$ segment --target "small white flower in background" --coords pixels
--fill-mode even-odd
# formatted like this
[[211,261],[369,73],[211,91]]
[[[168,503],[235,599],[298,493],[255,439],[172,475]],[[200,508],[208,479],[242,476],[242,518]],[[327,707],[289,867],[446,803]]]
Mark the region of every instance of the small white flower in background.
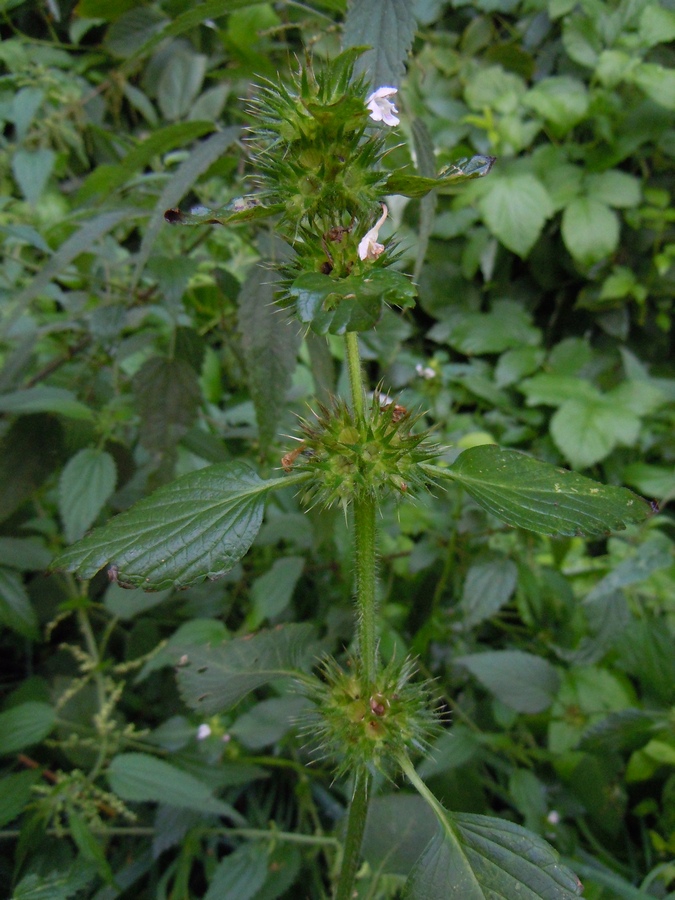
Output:
[[550,824],[554,825],[558,825],[560,822],[560,815],[558,811],[552,809],[547,816],[547,820]]
[[394,103],[388,98],[397,93],[397,89],[393,87],[382,86],[375,91],[366,99],[366,104],[370,112],[370,117],[377,122],[381,121],[388,126],[394,126],[399,124],[400,120],[396,114],[398,111]]
[[366,234],[359,243],[358,248],[358,255],[361,260],[374,260],[378,258],[384,250],[384,246],[377,241],[379,230],[386,219],[388,214],[388,207],[383,203],[381,204],[383,211],[382,215],[375,225]]
[[429,367],[425,367],[421,364],[416,364],[416,371],[417,375],[421,377],[426,379],[430,379],[435,378],[437,373],[433,368]]
[[202,724],[198,727],[197,734],[197,740],[201,741],[204,740],[210,736],[212,732],[211,727],[207,724]]

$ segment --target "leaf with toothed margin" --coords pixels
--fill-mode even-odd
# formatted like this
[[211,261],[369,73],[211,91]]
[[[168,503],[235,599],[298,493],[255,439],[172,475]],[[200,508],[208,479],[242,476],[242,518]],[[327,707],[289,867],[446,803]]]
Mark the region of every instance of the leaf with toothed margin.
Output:
[[647,501],[625,488],[604,485],[572,472],[537,460],[518,451],[500,448],[496,445],[482,445],[464,451],[448,469],[426,465],[422,466],[429,474],[457,481],[476,502],[507,524],[548,535],[596,535],[624,529],[627,525],[640,523],[656,511]]
[[162,590],[172,586],[183,587],[219,577],[229,571],[249,549],[261,525],[267,492],[302,480],[302,475],[264,481],[243,462],[234,461],[208,467],[185,475],[156,491],[70,547],[52,563],[52,568],[73,571],[83,578],[90,578],[108,564],[110,577],[124,587],[140,587],[146,590]]
[[412,198],[418,198],[424,196],[433,190],[439,190],[487,175],[491,170],[496,158],[491,156],[475,156],[468,159],[464,158],[450,165],[443,168],[437,177],[426,177],[406,174],[405,172],[393,172],[388,178],[384,191],[389,194],[398,194]]
[[218,645],[197,645],[177,646],[173,648],[178,664],[177,676],[180,693],[186,705],[207,715],[220,712],[236,704],[250,692],[273,680],[285,677],[298,678],[310,670],[319,653],[314,627],[308,624],[291,624],[239,638],[229,639]]
[[336,279],[319,273],[305,273],[299,276],[288,289],[288,293],[295,301],[298,318],[319,334],[341,334],[369,330],[379,321],[384,303],[393,304],[403,308],[411,307],[414,303],[416,288],[410,279],[398,272],[382,269],[374,269],[365,274]]
[[279,204],[265,207],[254,195],[235,199],[225,206],[214,209],[203,207],[195,207],[187,213],[178,209],[168,209],[164,214],[164,219],[168,224],[187,225],[191,226],[207,224],[233,225],[252,221],[274,215],[283,211],[285,205]]

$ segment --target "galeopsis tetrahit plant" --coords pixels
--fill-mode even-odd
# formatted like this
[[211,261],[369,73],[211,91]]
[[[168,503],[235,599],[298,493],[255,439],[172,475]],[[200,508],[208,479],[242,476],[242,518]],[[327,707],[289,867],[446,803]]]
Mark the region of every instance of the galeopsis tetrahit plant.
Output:
[[317,335],[342,335],[350,386],[350,398],[335,398],[301,421],[297,446],[283,455],[280,477],[264,480],[240,459],[196,470],[155,492],[64,552],[54,563],[90,579],[103,565],[119,584],[154,589],[188,585],[227,573],[247,551],[261,526],[267,494],[291,485],[307,507],[339,505],[349,518],[353,541],[356,617],[354,647],[345,667],[326,657],[312,676],[318,653],[312,627],[295,624],[214,646],[192,645],[180,648],[179,686],[186,703],[203,714],[217,714],[253,690],[285,674],[293,676],[316,704],[306,727],[314,752],[333,757],[339,773],[352,777],[342,862],[335,895],[340,900],[352,896],[374,773],[404,773],[435,813],[441,829],[409,876],[408,898],[436,896],[573,898],[579,894],[579,882],[546,843],[513,824],[489,817],[451,815],[436,801],[417,774],[410,756],[425,751],[439,724],[427,685],[414,682],[414,664],[406,659],[382,663],[378,650],[376,567],[378,504],[391,493],[403,502],[430,483],[455,483],[482,507],[510,525],[556,535],[607,533],[648,517],[650,505],[624,488],[604,486],[510,450],[488,444],[463,451],[452,464],[433,465],[440,448],[419,426],[419,418],[387,394],[365,390],[357,334],[376,325],[386,304],[403,309],[414,305],[415,287],[397,268],[394,244],[379,237],[388,214],[387,197],[397,193],[413,198],[489,172],[494,159],[480,156],[458,162],[433,179],[385,169],[386,131],[400,124],[393,86],[372,87],[352,73],[360,51],[352,49],[319,67],[302,66],[291,85],[264,82],[251,106],[254,123],[248,135],[257,189],[219,210],[167,211],[167,222],[178,224],[235,224],[274,216],[274,231],[290,245],[290,255],[280,265],[279,303]]

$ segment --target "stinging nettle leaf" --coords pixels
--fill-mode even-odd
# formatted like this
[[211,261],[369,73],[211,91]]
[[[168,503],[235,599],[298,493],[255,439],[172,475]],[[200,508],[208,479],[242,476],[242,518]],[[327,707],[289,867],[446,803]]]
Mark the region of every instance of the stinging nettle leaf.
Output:
[[181,661],[177,674],[180,693],[185,703],[205,714],[220,712],[234,705],[250,692],[272,680],[284,677],[297,677],[310,669],[317,655],[318,650],[314,628],[307,624],[291,624],[276,629],[262,631],[254,635],[228,640],[216,646],[190,645],[176,648],[176,655]]
[[117,476],[115,462],[109,453],[91,448],[84,448],[71,458],[61,474],[59,482],[59,510],[63,520],[66,539],[72,541],[79,539],[93,523],[114,490]]
[[301,338],[297,326],[289,322],[274,303],[275,285],[275,273],[256,266],[242,287],[238,300],[238,325],[242,338],[242,346],[248,382],[255,408],[261,446],[267,446],[275,437],[279,419],[295,368]]
[[160,590],[173,586],[186,586],[219,577],[229,571],[248,550],[261,525],[267,491],[303,481],[303,475],[263,481],[245,463],[234,461],[205,468],[188,474],[161,488],[71,547],[53,562],[52,568],[76,572],[81,578],[90,578],[106,565],[110,565],[109,576],[123,586],[141,587],[145,590]]
[[537,460],[522,453],[490,444],[465,450],[448,469],[423,464],[425,469],[435,476],[456,480],[477,503],[507,524],[548,535],[587,535],[606,534],[643,521],[655,511],[647,501],[625,488],[603,485],[585,477]]
[[366,46],[372,47],[356,62],[355,75],[364,73],[374,89],[384,86],[399,86],[405,71],[405,62],[415,34],[416,22],[412,4],[406,0],[379,0],[375,3],[370,0],[352,0],[345,21],[343,31],[343,48]]

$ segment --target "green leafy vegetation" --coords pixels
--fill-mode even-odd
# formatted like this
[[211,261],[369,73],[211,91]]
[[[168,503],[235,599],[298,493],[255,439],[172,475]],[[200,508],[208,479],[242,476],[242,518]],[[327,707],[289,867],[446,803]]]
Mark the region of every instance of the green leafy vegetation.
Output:
[[670,503],[675,496],[675,375],[673,371],[675,15],[671,2],[315,0],[296,2],[81,0],[76,6],[11,0],[0,24],[0,225],[4,255],[0,287],[0,869],[11,900],[218,900],[506,898],[604,900],[675,897],[675,538]]

